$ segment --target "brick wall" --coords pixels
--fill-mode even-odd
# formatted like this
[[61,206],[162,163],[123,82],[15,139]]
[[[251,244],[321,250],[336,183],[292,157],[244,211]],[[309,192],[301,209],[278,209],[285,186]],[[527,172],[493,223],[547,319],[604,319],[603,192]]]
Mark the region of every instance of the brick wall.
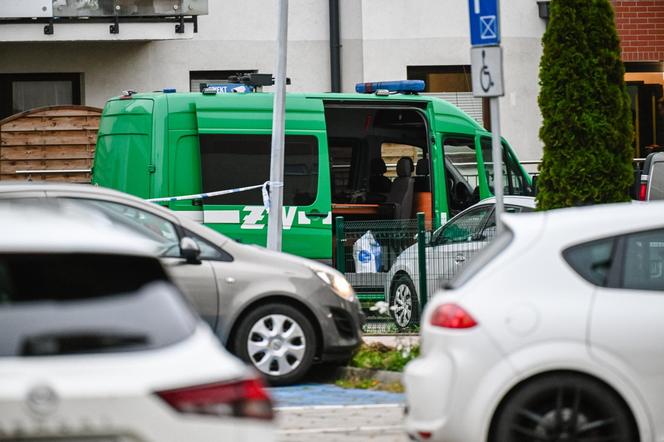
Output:
[[617,27],[621,40],[623,61],[664,61],[664,0],[612,0],[615,10]]

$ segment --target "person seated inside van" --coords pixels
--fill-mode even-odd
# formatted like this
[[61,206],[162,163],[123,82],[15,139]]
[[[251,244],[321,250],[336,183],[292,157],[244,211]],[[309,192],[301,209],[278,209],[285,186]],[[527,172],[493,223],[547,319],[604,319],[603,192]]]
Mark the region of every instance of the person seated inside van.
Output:
[[367,197],[367,203],[380,203],[386,201],[392,186],[392,181],[383,174],[388,171],[386,165],[382,158],[373,158],[370,163],[370,170],[369,187]]

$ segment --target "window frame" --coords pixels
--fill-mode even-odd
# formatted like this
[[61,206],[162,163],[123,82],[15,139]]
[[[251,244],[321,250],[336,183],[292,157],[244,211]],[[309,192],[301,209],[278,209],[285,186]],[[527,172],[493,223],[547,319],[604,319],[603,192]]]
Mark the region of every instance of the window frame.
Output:
[[[627,258],[626,254],[627,242],[627,237],[634,235],[645,234],[652,232],[664,231],[664,228],[651,228],[651,229],[632,231],[600,238],[575,244],[566,248],[561,252],[561,256],[566,265],[578,276],[593,286],[598,287],[612,289],[630,290],[648,292],[658,292],[663,290],[631,288],[625,287],[624,276],[624,272]],[[570,250],[578,247],[590,245],[594,243],[606,241],[607,240],[613,240],[611,259],[611,264],[607,270],[607,276],[603,285],[599,285],[589,280],[579,273],[569,262],[566,255]]]
[[0,74],[0,95],[8,98],[5,100],[0,100],[0,120],[16,114],[13,109],[13,83],[18,81],[29,82],[69,81],[72,83],[72,99],[70,105],[82,105],[82,86],[83,82],[82,73],[12,73],[10,74]]
[[234,262],[233,256],[220,247],[198,234],[181,225],[175,216],[173,220],[139,206],[121,201],[90,197],[89,195],[81,196],[61,195],[56,197],[60,200],[71,201],[78,204],[82,199],[84,205],[86,201],[96,203],[111,204],[123,206],[148,214],[172,225],[177,236],[177,244],[179,252],[178,256],[167,255],[159,256],[160,258],[184,259],[180,246],[181,241],[185,237],[191,237],[192,240],[197,241],[196,238],[190,236],[189,234],[193,235],[203,241],[209,246],[219,252],[224,257],[220,259],[214,258],[200,258],[201,260],[219,262]]
[[[590,241],[586,241],[578,243],[564,249],[561,253],[561,257],[565,263],[577,276],[595,287],[610,288],[620,288],[618,287],[609,285],[610,280],[613,282],[612,276],[614,272],[614,267],[616,264],[616,259],[619,255],[617,253],[617,241],[620,235],[614,235],[595,239]],[[607,269],[607,275],[602,284],[598,284],[590,280],[579,272],[570,262],[568,256],[573,250],[583,247],[588,247],[598,243],[604,242],[609,240],[612,242],[610,260],[610,264]]]
[[[315,206],[318,202],[322,193],[321,176],[322,155],[321,140],[317,134],[307,133],[287,133],[285,137],[284,154],[284,171],[283,202],[284,206],[305,208]],[[310,172],[307,176],[316,181],[310,190],[316,191],[305,204],[294,201],[297,193],[287,193],[290,189],[288,180],[289,148],[290,143],[308,144],[315,155],[310,157],[316,160],[311,162],[312,167]],[[203,187],[203,192],[210,192],[225,189],[263,184],[263,182],[249,182],[241,184],[230,184],[224,185],[219,188],[207,188],[208,185],[212,185],[206,177],[213,176],[206,172],[206,165],[211,163],[208,156],[210,154],[207,150],[218,146],[212,138],[204,142],[209,137],[227,137],[229,143],[231,138],[246,138],[246,143],[253,139],[255,143],[261,143],[266,149],[264,154],[267,168],[265,180],[269,180],[270,154],[269,150],[271,134],[262,132],[258,133],[253,132],[249,133],[207,133],[199,134],[199,139],[201,166],[201,176]],[[235,194],[231,193],[230,195],[215,196],[205,200],[204,205],[213,206],[263,206],[263,201],[246,201],[232,202],[220,201],[218,200]],[[223,155],[227,152],[222,149],[219,153]],[[250,191],[260,193],[260,189]],[[292,196],[293,201],[289,200]]]
[[653,229],[642,230],[626,233],[619,236],[616,248],[620,253],[620,262],[616,269],[611,268],[611,272],[615,274],[612,279],[615,286],[610,288],[619,288],[625,290],[630,290],[644,292],[663,292],[664,290],[637,288],[625,287],[625,276],[624,272],[626,267],[627,257],[626,253],[627,249],[627,240],[629,236],[642,235],[654,232],[664,232],[664,228],[651,228]]
[[442,246],[452,244],[457,244],[466,241],[442,242],[440,241],[443,236],[444,230],[460,219],[466,216],[482,210],[489,209],[482,219],[478,224],[479,228],[478,232],[482,232],[486,227],[486,225],[491,216],[495,211],[495,207],[491,204],[484,204],[467,210],[467,211],[458,215],[447,223],[439,228],[438,232],[432,239],[430,243],[431,246]]
[[[213,243],[200,235],[178,224],[177,227],[179,238],[180,236],[180,241],[185,237],[189,237],[197,243],[201,241],[211,248],[215,250],[223,256],[220,258],[208,258],[201,256],[198,257],[201,260],[213,262],[234,262],[234,257],[229,253],[222,248]],[[201,255],[202,255],[202,248],[201,250]],[[200,243],[199,246],[200,249]]]

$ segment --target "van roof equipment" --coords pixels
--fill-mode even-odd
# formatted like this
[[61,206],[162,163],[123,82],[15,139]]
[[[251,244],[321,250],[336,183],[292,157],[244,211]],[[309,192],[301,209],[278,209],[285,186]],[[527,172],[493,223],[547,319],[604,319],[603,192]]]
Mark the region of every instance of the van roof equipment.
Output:
[[425,82],[422,80],[401,80],[399,81],[387,81],[379,82],[357,83],[356,86],[356,92],[365,94],[376,93],[379,91],[386,91],[389,93],[416,94],[425,90]]

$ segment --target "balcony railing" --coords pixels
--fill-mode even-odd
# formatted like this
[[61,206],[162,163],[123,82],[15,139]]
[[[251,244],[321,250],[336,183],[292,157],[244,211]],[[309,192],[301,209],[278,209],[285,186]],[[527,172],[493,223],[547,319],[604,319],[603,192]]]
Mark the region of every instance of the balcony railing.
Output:
[[137,22],[171,22],[176,23],[176,33],[184,33],[184,23],[194,23],[194,32],[197,32],[197,15],[208,15],[208,0],[0,0],[0,24],[33,23],[45,23],[44,34],[52,34],[54,25],[69,23],[113,23],[110,27],[110,34],[119,34],[119,24]]

